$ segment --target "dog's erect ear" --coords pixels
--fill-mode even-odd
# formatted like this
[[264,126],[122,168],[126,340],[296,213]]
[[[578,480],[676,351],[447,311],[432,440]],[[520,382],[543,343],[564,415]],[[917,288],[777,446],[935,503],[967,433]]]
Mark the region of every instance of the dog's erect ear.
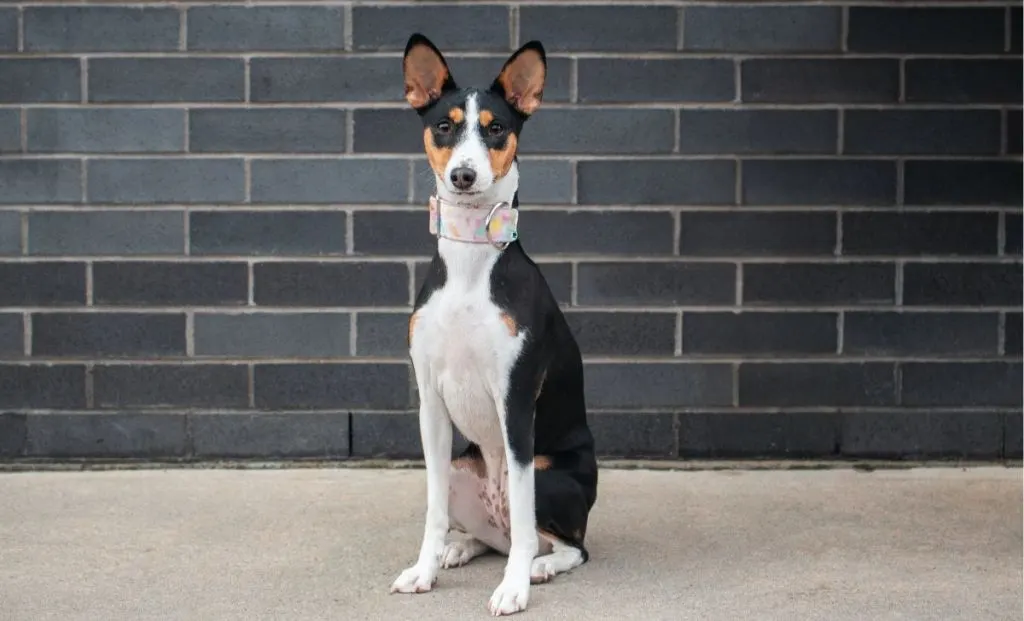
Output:
[[403,60],[405,98],[414,109],[421,109],[439,98],[444,91],[455,89],[456,86],[448,67],[440,51],[426,37],[419,33],[414,33],[407,42]]
[[541,42],[533,40],[523,45],[507,60],[491,88],[503,96],[509,104],[524,115],[529,116],[538,108],[542,100],[546,74],[546,55]]

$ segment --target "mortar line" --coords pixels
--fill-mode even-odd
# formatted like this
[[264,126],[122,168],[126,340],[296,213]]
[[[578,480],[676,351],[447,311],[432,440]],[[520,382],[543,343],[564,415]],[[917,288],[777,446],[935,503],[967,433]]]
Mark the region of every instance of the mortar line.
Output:
[[255,366],[252,362],[247,365],[247,395],[248,405],[251,409],[256,407],[255,392]]
[[578,205],[579,202],[578,197],[578,161],[573,158],[570,162],[570,205]]
[[680,146],[681,138],[680,134],[681,130],[681,111],[676,107],[673,111],[673,123],[674,139],[672,153],[678,154],[680,151]]
[[898,80],[899,90],[898,103],[906,103],[906,57],[901,57],[898,62]]
[[350,154],[354,152],[354,139],[355,127],[354,110],[346,110],[345,115],[345,152]]
[[743,204],[742,184],[743,172],[743,160],[738,157],[734,157],[734,205],[738,206]]
[[25,51],[24,28],[24,7],[20,6],[17,9],[17,49],[20,53]]
[[574,56],[570,58],[569,69],[569,103],[578,103],[578,58]]
[[182,212],[183,216],[183,256],[190,256],[191,239],[190,224],[190,209],[186,209]]
[[1005,355],[1006,349],[1006,325],[1007,317],[1006,313],[999,313],[997,323],[997,354],[1001,356]]
[[350,209],[345,211],[346,218],[345,219],[345,253],[348,255],[354,255],[354,213]]
[[95,409],[94,380],[93,374],[95,366],[91,362],[85,364],[85,370],[84,385],[86,409]]
[[677,311],[675,319],[674,340],[674,350],[673,355],[678,357],[682,355],[682,345],[683,325],[684,317],[682,311]]
[[25,211],[20,213],[20,252],[21,256],[28,256],[29,252],[30,238],[29,240],[30,212]]
[[[1010,265],[1022,262],[1018,255],[996,256],[990,252],[983,255],[964,256],[944,255],[929,256],[883,255],[845,256],[837,258],[831,254],[817,255],[784,255],[770,256],[731,255],[710,256],[683,254],[676,256],[668,253],[647,255],[627,254],[588,254],[556,255],[536,254],[534,260],[540,264],[565,264],[574,261],[586,263],[615,261],[624,264],[665,264],[674,265],[682,262],[723,265],[737,262],[774,265],[789,263],[812,265],[846,265],[890,263],[901,261],[917,264],[993,264]],[[185,256],[181,253],[125,254],[111,253],[85,254],[41,255],[29,257],[9,256],[0,258],[0,263],[45,263],[95,260],[100,261],[156,261],[170,263],[213,263],[253,261],[262,264],[403,264],[408,262],[430,264],[430,255],[376,255],[347,256],[342,254],[322,255],[262,255],[255,257],[245,254],[205,255]],[[94,210],[82,211],[89,213],[99,213]],[[71,213],[64,211],[48,213]],[[126,210],[117,210],[119,214]]]
[[839,355],[843,354],[845,345],[844,341],[845,337],[845,311],[840,311],[837,315],[837,343],[836,354]]
[[578,262],[573,260],[570,264],[571,268],[570,297],[570,302],[571,306],[575,307],[579,305],[578,300],[578,284],[579,280],[578,273]]
[[190,358],[195,357],[195,315],[194,311],[186,311],[185,315],[186,347],[186,356]]
[[244,56],[244,101],[247,108],[251,103],[251,56]]
[[23,154],[28,151],[28,108],[22,107],[19,113],[19,128],[20,136],[19,134],[20,148]]
[[416,292],[415,273],[415,263],[410,261],[406,263],[407,267],[408,281],[408,302],[409,306],[413,306],[415,303]]
[[80,103],[88,103],[88,57],[82,57],[80,60],[80,97],[81,95]]
[[902,394],[903,390],[902,381],[902,366],[901,368],[902,361],[898,361],[893,364],[894,394],[895,404],[899,406],[903,405],[902,400]]
[[416,162],[410,159],[407,163],[408,170],[407,173],[407,203],[412,204],[415,199],[415,174]]
[[179,34],[178,49],[181,51],[187,51],[187,14],[188,8],[185,6],[181,6],[179,10]]
[[[687,313],[734,313],[741,312],[763,314],[798,313],[835,313],[840,311],[857,312],[895,312],[907,314],[948,314],[952,310],[959,314],[989,314],[995,312],[1020,312],[1020,306],[1004,304],[981,307],[952,307],[941,305],[896,307],[892,302],[879,303],[852,306],[848,304],[806,304],[751,305],[743,306],[735,304],[646,304],[611,306],[603,304],[581,304],[564,310],[568,313],[584,312],[593,313],[655,314],[660,315],[673,314],[680,311]],[[204,314],[216,314],[234,316],[251,314],[255,311],[267,315],[312,314],[334,315],[355,312],[381,314],[400,314],[409,312],[410,305],[389,304],[377,306],[279,306],[267,305],[256,308],[249,306],[220,306],[206,305],[188,306],[190,310]],[[8,312],[30,312],[36,314],[65,314],[96,315],[108,313],[166,315],[175,315],[183,312],[182,306],[141,306],[104,304],[97,306],[60,307],[31,305],[7,306],[4,310]]]
[[519,9],[517,5],[513,4],[508,7],[509,13],[508,17],[509,21],[509,36],[510,50],[518,49],[520,36],[519,17]]
[[1006,253],[1005,249],[1006,245],[1006,220],[1004,212],[998,212],[997,229],[997,256],[1004,257]]
[[841,32],[840,31],[841,49],[842,52],[848,52],[849,22],[849,6],[844,4],[841,8],[840,18],[841,18],[840,24]]
[[243,159],[244,181],[244,198],[243,202],[246,204],[251,204],[252,200],[252,159],[247,157]]
[[734,293],[735,297],[735,306],[741,308],[743,304],[743,263],[741,262],[736,263],[735,289]]
[[742,61],[739,59],[733,59],[734,85],[734,97],[732,100],[733,103],[742,103],[742,94],[741,65]]
[[247,306],[251,307],[255,306],[254,297],[254,262],[250,260],[247,263]]
[[82,157],[80,165],[80,195],[81,193],[80,199],[81,203],[88,203],[88,165],[89,157]]
[[349,354],[354,357],[358,355],[357,352],[358,326],[358,312],[349,313]]
[[903,290],[904,270],[905,262],[902,260],[896,260],[894,265],[895,267],[894,290],[894,303],[896,307],[903,307]]
[[353,6],[350,2],[343,6],[343,49],[347,51],[352,51],[354,46],[353,39]]
[[739,375],[740,367],[740,363],[736,362],[731,363],[732,387],[732,407],[739,407],[740,403],[740,385],[739,387],[740,381]]
[[[993,352],[963,356],[952,355],[852,355],[840,357],[833,353],[810,355],[794,355],[782,357],[776,354],[743,355],[739,354],[687,354],[677,357],[666,354],[629,357],[610,355],[583,355],[583,364],[646,365],[651,364],[687,366],[691,365],[760,364],[790,365],[799,364],[816,364],[828,366],[847,366],[869,364],[948,363],[952,362],[969,364],[1016,361],[1024,360],[1021,355],[999,356]],[[99,361],[86,355],[74,356],[36,356],[30,361],[26,361],[20,355],[0,357],[0,364],[9,365],[99,364],[103,366],[140,366],[161,367],[180,366],[205,367],[230,365],[235,366],[250,363],[261,365],[306,364],[328,364],[336,366],[388,365],[407,366],[411,363],[406,354],[350,356],[346,353],[327,356],[266,356],[258,359],[242,356],[226,356],[214,358],[187,358],[181,355],[144,359],[130,357],[104,358]]]
[[896,160],[896,207],[901,210],[905,203],[905,160],[901,158]]
[[31,312],[22,312],[23,324],[23,355],[27,358],[31,357],[32,353],[32,337],[33,333],[32,316]]
[[844,128],[845,122],[845,111],[843,108],[839,108],[837,112],[837,146],[836,155],[842,155],[845,149],[845,132]]
[[85,303],[88,308],[94,306],[94,261],[87,261],[85,264]]
[[836,210],[836,242],[834,250],[834,255],[838,257],[842,256],[843,252],[843,228],[842,224],[843,220],[841,211]]
[[678,6],[676,13],[676,50],[680,51],[684,50],[685,42],[684,36],[685,26],[685,8],[682,6]]
[[1012,22],[1012,7],[1008,6],[1005,8],[1004,23],[1004,52],[1010,52],[1012,48],[1012,33],[1015,26]]
[[677,210],[672,212],[673,222],[673,255],[678,256],[680,255],[681,232],[681,212]]
[[184,126],[183,149],[184,154],[190,153],[190,109],[186,108],[184,111]]

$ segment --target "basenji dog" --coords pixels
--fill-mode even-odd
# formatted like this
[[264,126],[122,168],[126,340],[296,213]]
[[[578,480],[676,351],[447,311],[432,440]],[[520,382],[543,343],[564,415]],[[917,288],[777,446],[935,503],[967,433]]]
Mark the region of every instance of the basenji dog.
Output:
[[[487,602],[494,616],[526,610],[531,587],[587,562],[589,555],[584,545],[590,511],[595,503],[598,473],[593,436],[587,422],[582,355],[565,319],[537,264],[525,253],[518,234],[518,146],[523,126],[541,103],[546,77],[546,57],[542,43],[531,40],[511,55],[487,89],[458,87],[441,52],[421,33],[409,38],[403,57],[405,98],[422,120],[425,152],[436,179],[436,193],[429,198],[429,230],[437,237],[437,247],[409,320],[408,344],[419,396],[419,426],[426,472],[426,520],[417,561],[394,580],[391,592],[422,593],[434,587],[440,569],[460,566],[490,550],[507,555],[503,578]],[[453,424],[469,443],[466,449],[453,459]]]

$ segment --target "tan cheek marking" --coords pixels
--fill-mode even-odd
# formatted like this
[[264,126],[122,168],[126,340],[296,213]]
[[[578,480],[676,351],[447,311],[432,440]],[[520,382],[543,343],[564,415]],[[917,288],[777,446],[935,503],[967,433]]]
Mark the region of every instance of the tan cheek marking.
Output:
[[550,457],[542,455],[537,455],[534,459],[534,466],[535,470],[548,470],[552,465],[552,461]]
[[494,119],[493,113],[488,110],[481,110],[479,113],[479,122],[482,127],[487,127]]
[[454,107],[449,110],[448,115],[451,120],[456,124],[464,122],[464,111],[460,108]]
[[423,136],[426,154],[430,165],[436,174],[443,175],[452,154],[452,148],[438,147],[434,142],[432,133],[430,128],[425,128]]
[[509,335],[514,337],[518,332],[518,328],[514,319],[509,315],[504,313],[500,316],[502,321],[506,326],[509,332]]
[[503,149],[489,149],[489,156],[490,163],[495,179],[503,178],[509,171],[516,153],[517,147],[517,139],[515,134],[509,134]]

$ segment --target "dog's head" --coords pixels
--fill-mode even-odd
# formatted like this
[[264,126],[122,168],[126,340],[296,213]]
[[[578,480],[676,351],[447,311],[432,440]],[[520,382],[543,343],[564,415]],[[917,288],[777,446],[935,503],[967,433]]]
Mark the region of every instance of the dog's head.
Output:
[[546,74],[546,59],[543,47],[538,41],[528,42],[510,56],[490,86],[486,90],[458,87],[442,54],[425,36],[412,34],[407,44],[403,60],[405,98],[421,117],[424,125],[423,138],[429,164],[448,194],[468,198],[485,194],[514,168],[519,136],[525,122],[541,103]]

